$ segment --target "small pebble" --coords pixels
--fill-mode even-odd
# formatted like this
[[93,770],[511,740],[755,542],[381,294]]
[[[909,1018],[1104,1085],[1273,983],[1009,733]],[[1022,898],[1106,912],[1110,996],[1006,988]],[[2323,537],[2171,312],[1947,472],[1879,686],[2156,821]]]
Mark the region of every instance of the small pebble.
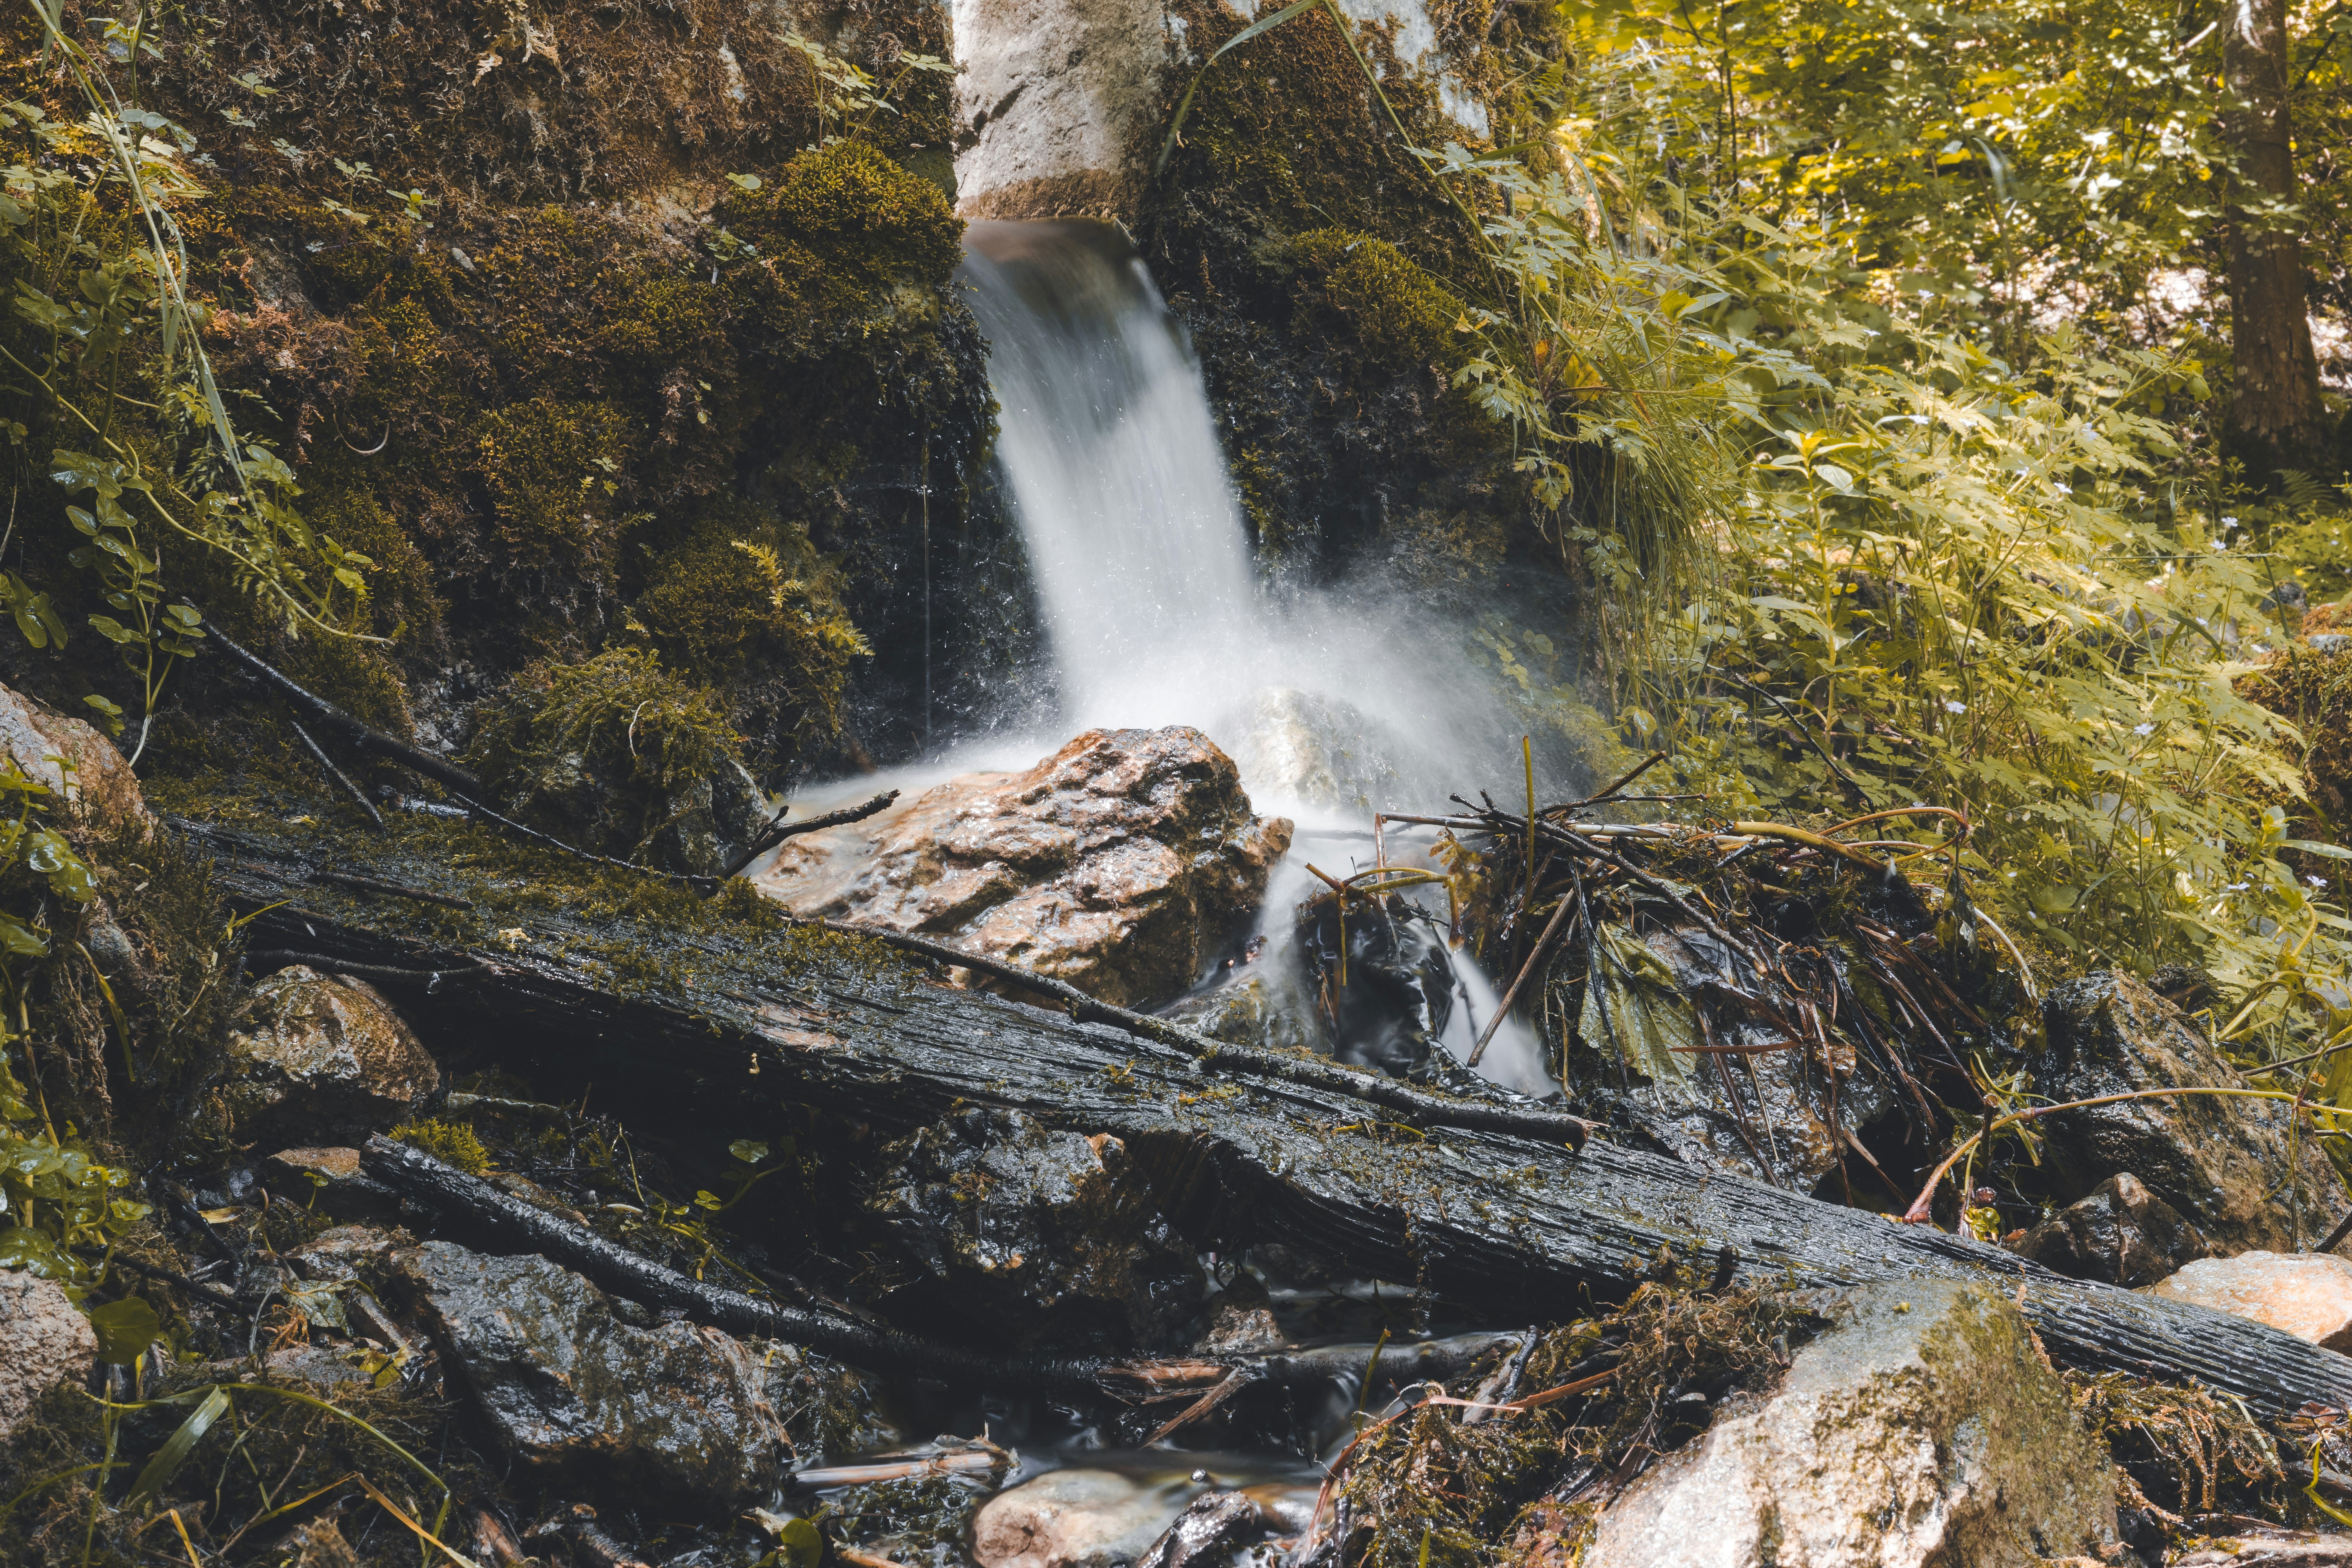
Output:
[[1192,1474],[1190,1479],[1194,1484],[1208,1485],[1213,1484],[1213,1479],[1208,1471],[1203,1468],[1196,1468]]

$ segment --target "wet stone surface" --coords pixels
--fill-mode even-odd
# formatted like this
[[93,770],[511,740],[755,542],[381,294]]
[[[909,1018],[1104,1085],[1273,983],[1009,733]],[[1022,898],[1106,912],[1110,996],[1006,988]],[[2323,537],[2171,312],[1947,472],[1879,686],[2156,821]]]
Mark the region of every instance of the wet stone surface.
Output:
[[2153,1283],[2209,1251],[2203,1237],[2168,1205],[2153,1195],[2137,1177],[2126,1173],[2109,1178],[2086,1196],[2032,1227],[2014,1244],[2016,1252],[2068,1277],[2137,1287]]
[[1050,1131],[1018,1113],[972,1110],[919,1131],[887,1150],[892,1162],[866,1205],[905,1260],[908,1279],[897,1294],[904,1307],[952,1319],[962,1335],[983,1327],[1020,1343],[1051,1343],[1065,1352],[1079,1342],[1146,1346],[1160,1343],[1196,1311],[1208,1288],[1196,1255],[1166,1221],[1126,1145],[1116,1137]]
[[[2129,1173],[2198,1230],[2212,1251],[2224,1254],[2253,1249],[2290,1251],[2323,1234],[2341,1211],[2343,1186],[2315,1138],[2291,1136],[2292,1110],[2285,1104],[2252,1099],[2197,1095],[2130,1101],[2057,1113],[2044,1120],[2048,1165],[2062,1192],[2080,1197],[2117,1173]],[[2246,1080],[2171,1005],[2129,974],[2104,971],[2054,988],[2044,1001],[2044,1045],[2026,1059],[2036,1094],[2059,1102],[2145,1090],[2200,1086],[2245,1088]]]
[[487,1258],[445,1242],[427,1242],[391,1257],[394,1286],[407,1294],[502,1447],[524,1462],[579,1479],[614,1481],[707,1506],[726,1506],[761,1496],[778,1481],[793,1450],[783,1415],[772,1397],[772,1384],[780,1374],[788,1387],[805,1368],[801,1356],[680,1321],[637,1328],[624,1321],[614,1301],[580,1277],[536,1257]]
[[358,1142],[404,1118],[440,1086],[440,1073],[433,1058],[383,995],[364,983],[294,964],[257,982],[240,1028],[230,1037],[229,1050],[235,1079],[224,1092],[241,1136],[276,1133],[317,1143]]

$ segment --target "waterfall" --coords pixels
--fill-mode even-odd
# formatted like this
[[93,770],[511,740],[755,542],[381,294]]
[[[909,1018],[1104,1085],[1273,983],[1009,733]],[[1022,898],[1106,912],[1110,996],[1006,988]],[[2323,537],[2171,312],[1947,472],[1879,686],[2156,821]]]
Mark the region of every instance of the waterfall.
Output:
[[[1199,369],[1143,266],[1119,230],[1106,223],[1062,221],[970,223],[962,279],[990,349],[990,381],[1000,408],[996,460],[1025,545],[1056,674],[1061,737],[1085,727],[1194,724],[1234,756],[1255,806],[1296,819],[1300,837],[1268,889],[1263,930],[1278,950],[1289,943],[1292,906],[1316,890],[1302,864],[1360,865],[1371,811],[1444,798],[1517,750],[1508,720],[1453,654],[1454,628],[1428,626],[1403,597],[1295,593],[1276,600],[1262,589]],[[1491,1043],[1481,1067],[1496,1081],[1538,1095],[1551,1090],[1532,1031],[1509,1020]],[[1461,997],[1442,1042],[1459,1060],[1496,1003],[1494,987],[1466,952],[1456,955]]]
[[971,223],[966,232],[968,299],[991,345],[990,381],[1001,408],[997,457],[1024,537],[1058,676],[1065,720],[1073,727],[1197,722],[1232,700],[1215,690],[1240,650],[1263,641],[1248,539],[1196,371],[1142,265],[1110,225],[1080,221]]

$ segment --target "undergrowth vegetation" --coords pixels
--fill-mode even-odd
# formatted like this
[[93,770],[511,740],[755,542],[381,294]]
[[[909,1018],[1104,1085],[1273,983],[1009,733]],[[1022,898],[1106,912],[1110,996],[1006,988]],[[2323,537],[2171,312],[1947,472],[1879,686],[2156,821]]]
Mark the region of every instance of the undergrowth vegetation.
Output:
[[[2341,591],[2341,498],[2309,474],[2247,475],[2215,437],[2214,337],[2127,308],[2162,270],[2193,261],[2202,213],[2162,226],[2187,187],[2227,173],[2228,154],[2180,118],[2179,72],[2122,89],[2156,119],[2127,142],[2112,102],[2078,81],[2069,37],[2004,19],[1976,62],[1937,52],[1976,25],[1936,11],[1910,43],[1877,35],[1874,81],[1927,70],[1953,96],[1890,86],[1880,101],[1792,62],[1869,18],[1800,4],[1729,26],[1633,4],[1571,9],[1577,59],[1524,83],[1536,133],[1506,153],[1432,153],[1433,174],[1481,206],[1485,251],[1466,270],[1457,384],[1508,431],[1516,465],[1566,566],[1604,590],[1587,628],[1624,747],[1666,752],[1674,776],[1721,816],[1837,821],[1923,803],[1961,813],[1966,828],[1909,831],[1915,865],[1956,848],[1972,896],[2053,973],[2190,963],[2218,983],[2215,1030],[2255,1063],[2338,1038],[2352,1020],[2334,666],[2298,637],[2334,618],[2308,595]],[[1560,727],[1579,725],[1592,690],[1553,662],[1526,685]],[[2066,183],[2084,148],[2098,180]]]

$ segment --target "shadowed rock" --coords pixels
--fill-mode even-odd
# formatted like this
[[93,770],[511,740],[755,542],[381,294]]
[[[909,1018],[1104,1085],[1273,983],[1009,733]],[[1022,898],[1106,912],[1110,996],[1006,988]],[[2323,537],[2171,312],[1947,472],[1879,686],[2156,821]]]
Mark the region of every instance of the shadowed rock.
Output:
[[0,1270],[0,1440],[7,1437],[42,1395],[58,1384],[88,1371],[98,1348],[95,1331],[56,1281],[17,1270]]
[[[2238,1097],[2185,1096],[2123,1102],[2056,1113],[2043,1121],[2048,1163],[2062,1191],[2086,1194],[2110,1177],[2127,1171],[2197,1228],[2214,1251],[2292,1250],[2330,1226],[2344,1206],[2344,1186],[2314,1136],[2291,1136],[2292,1111],[2285,1103]],[[2053,989],[2044,1003],[2045,1044],[2027,1059],[2035,1093],[2055,1102],[2189,1086],[2247,1088],[2246,1079],[2168,1003],[2130,974],[2103,971]]]
[[2170,1206],[2150,1193],[2135,1175],[2120,1173],[2108,1179],[2086,1196],[2032,1227],[2014,1247],[2020,1254],[2068,1277],[2136,1287],[2152,1284],[2209,1251],[2202,1236]]

